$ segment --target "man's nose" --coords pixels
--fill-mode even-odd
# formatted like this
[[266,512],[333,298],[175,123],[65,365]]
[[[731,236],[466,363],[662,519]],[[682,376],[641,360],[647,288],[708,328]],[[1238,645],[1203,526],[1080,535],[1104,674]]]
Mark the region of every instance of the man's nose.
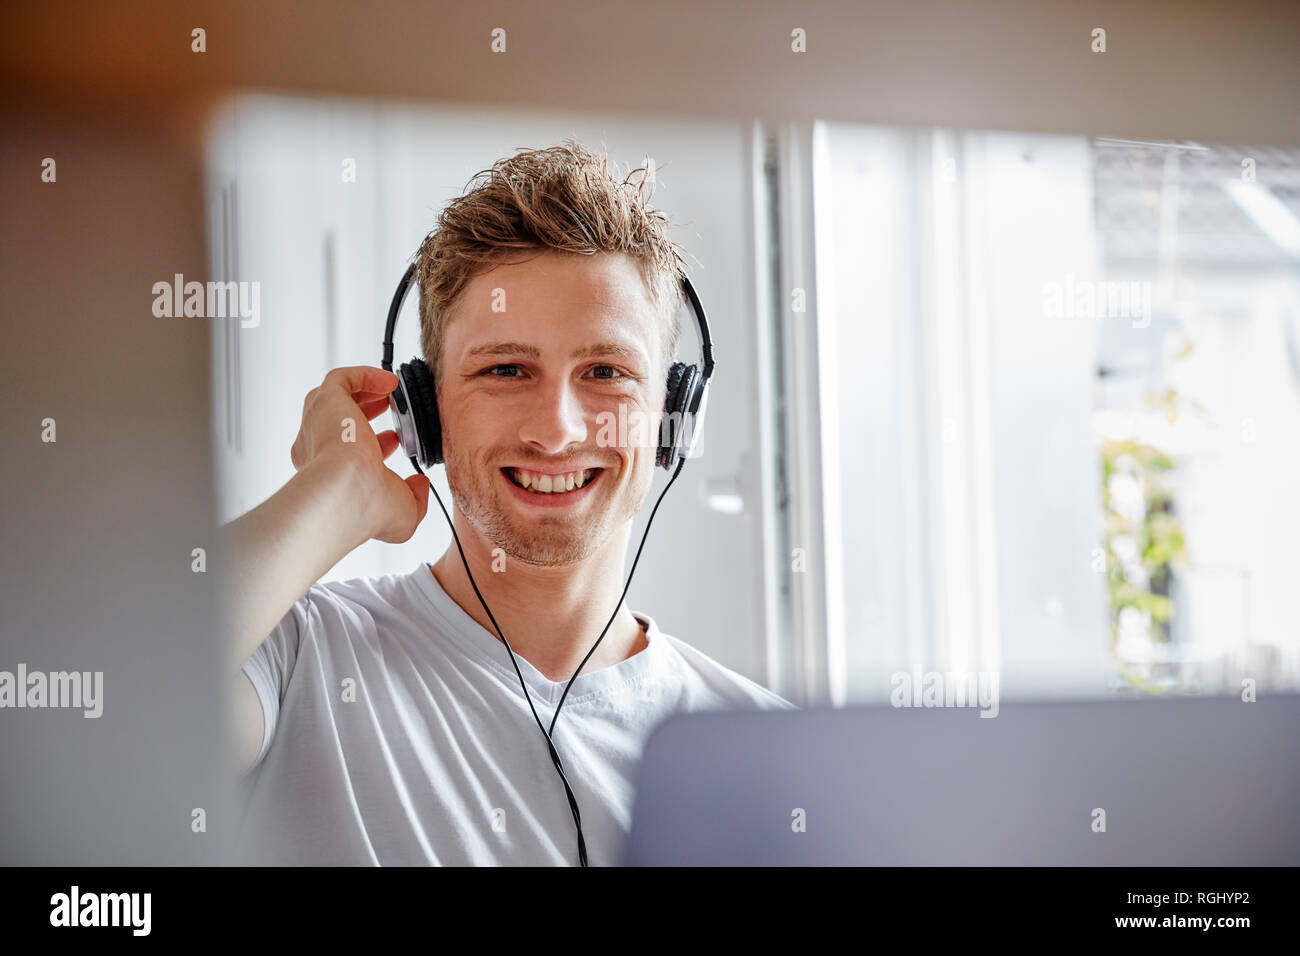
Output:
[[580,397],[567,379],[556,378],[535,390],[530,397],[535,400],[527,411],[525,420],[520,430],[520,439],[546,454],[560,454],[571,445],[583,443],[587,437],[587,426],[584,409]]

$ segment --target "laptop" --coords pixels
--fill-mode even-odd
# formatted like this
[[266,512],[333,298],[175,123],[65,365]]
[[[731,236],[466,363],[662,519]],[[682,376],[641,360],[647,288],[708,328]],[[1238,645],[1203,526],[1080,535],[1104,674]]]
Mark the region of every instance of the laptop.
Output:
[[1246,703],[1235,697],[1002,703],[995,718],[980,718],[978,709],[877,706],[796,711],[724,711],[675,715],[659,726],[648,742],[640,768],[625,865],[762,866],[836,865],[1235,866],[1300,864],[1300,695],[1283,695]]

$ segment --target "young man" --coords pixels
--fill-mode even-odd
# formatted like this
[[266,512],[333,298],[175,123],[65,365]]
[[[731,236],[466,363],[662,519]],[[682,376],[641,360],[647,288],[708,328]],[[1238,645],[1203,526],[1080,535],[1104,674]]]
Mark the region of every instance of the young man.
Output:
[[[605,159],[572,143],[502,159],[446,211],[418,254],[422,349],[436,380],[447,479],[455,501],[454,524],[473,578],[512,648],[538,716],[547,727],[568,681],[618,606],[612,625],[568,691],[552,736],[580,810],[590,864],[617,864],[630,823],[636,770],[645,741],[660,722],[676,712],[740,707],[789,708],[793,705],[657,628],[653,619],[620,606],[630,526],[651,490],[667,372],[676,348],[680,254],[639,184],[611,177]],[[436,563],[406,574],[313,585],[341,557],[367,540],[405,542],[428,512],[430,488],[423,475],[402,479],[384,464],[400,444],[393,430],[376,433],[365,423],[384,412],[398,377],[379,368],[335,368],[307,397],[291,458],[298,473],[279,492],[229,527],[236,568],[239,746],[248,798],[238,861],[296,864],[576,864],[577,835],[569,803],[506,648],[479,602],[454,542]],[[618,443],[601,422],[639,420],[651,427],[625,430]],[[356,422],[355,441],[343,441],[343,420]]]

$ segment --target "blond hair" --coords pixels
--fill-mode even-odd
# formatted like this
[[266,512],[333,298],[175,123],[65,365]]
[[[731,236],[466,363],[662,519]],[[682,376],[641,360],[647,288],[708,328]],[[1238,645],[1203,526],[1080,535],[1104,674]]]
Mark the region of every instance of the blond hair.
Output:
[[616,164],[612,171],[604,147],[600,156],[569,139],[563,145],[539,150],[523,150],[474,175],[465,194],[454,200],[441,212],[436,229],[428,234],[417,253],[421,348],[434,377],[438,377],[446,326],[451,310],[470,279],[496,265],[528,250],[581,254],[624,253],[636,261],[653,305],[664,314],[664,369],[672,360],[680,334],[679,312],[685,301],[681,286],[682,248],[669,238],[667,217],[647,205],[654,191],[653,163],[628,172],[620,181]]

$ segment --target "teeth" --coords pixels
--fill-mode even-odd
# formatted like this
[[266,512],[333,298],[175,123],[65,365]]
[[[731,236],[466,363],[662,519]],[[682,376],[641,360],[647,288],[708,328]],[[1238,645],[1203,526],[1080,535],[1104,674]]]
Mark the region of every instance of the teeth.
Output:
[[557,476],[535,474],[521,469],[511,469],[511,474],[517,484],[536,493],[561,493],[583,487],[593,477],[594,469]]

